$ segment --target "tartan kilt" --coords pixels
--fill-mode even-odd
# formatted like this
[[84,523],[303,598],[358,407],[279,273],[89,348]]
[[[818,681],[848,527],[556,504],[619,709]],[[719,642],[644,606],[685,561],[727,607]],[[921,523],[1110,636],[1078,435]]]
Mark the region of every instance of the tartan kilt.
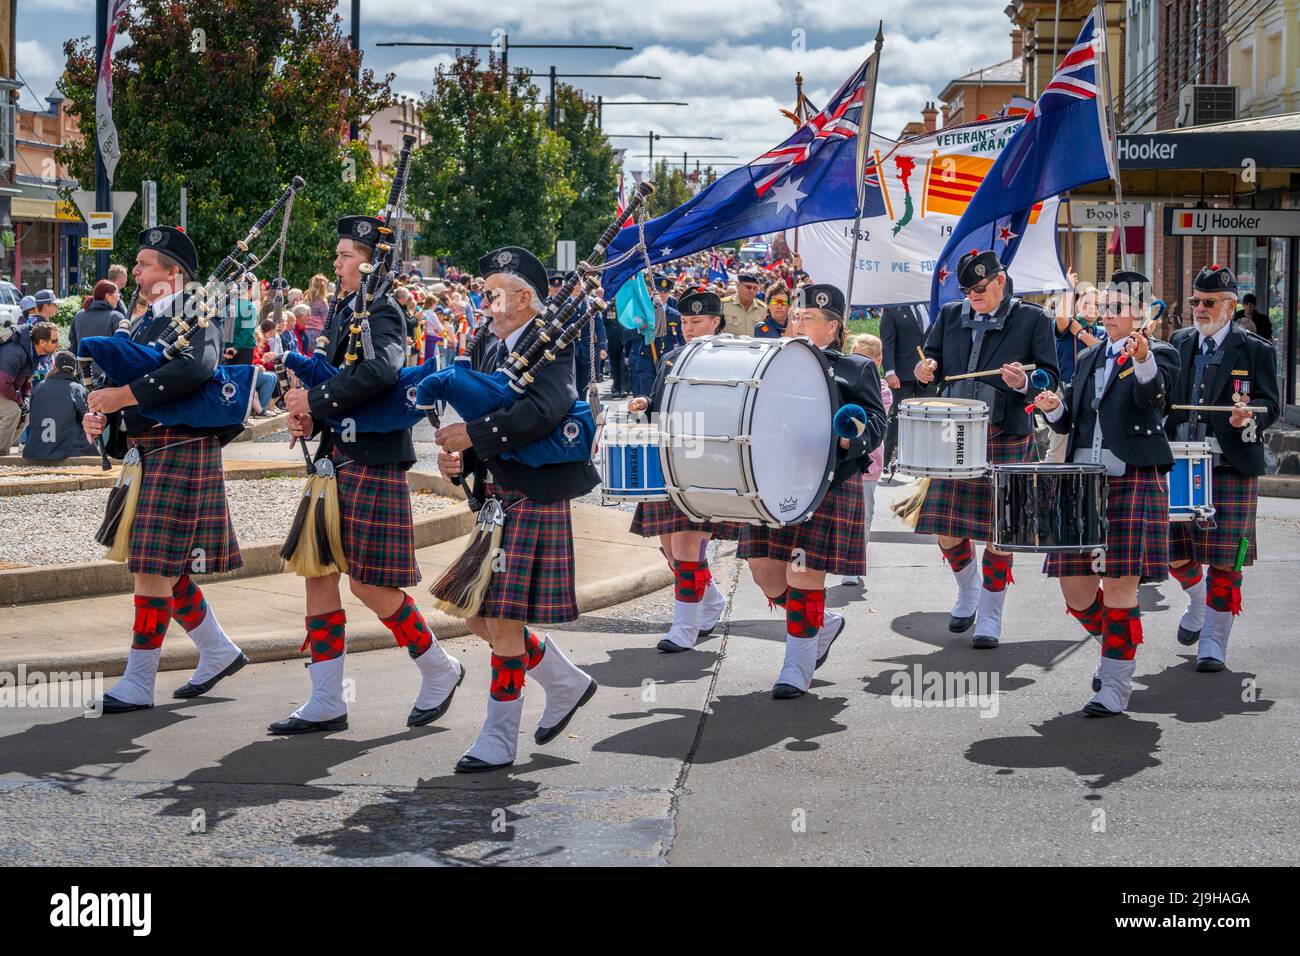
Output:
[[710,533],[713,540],[738,540],[740,536],[740,526],[733,523],[692,521],[670,501],[639,502],[635,510],[630,529],[631,533],[644,537],[651,537],[682,532],[693,532]]
[[130,572],[176,578],[181,575],[224,572],[242,567],[242,558],[229,512],[224,482],[220,439],[214,435],[198,437],[190,429],[179,426],[160,426],[140,435],[128,437],[129,446],[138,448],[142,457],[142,477],[136,514],[131,528],[127,566]]
[[[965,479],[931,478],[915,529],[917,533],[932,534],[983,541],[992,540],[994,530],[994,499],[991,473],[977,478]],[[989,464],[1015,464],[1034,461],[1032,435],[1016,436],[999,433],[988,437],[987,456]]]
[[[1129,465],[1124,476],[1112,476],[1107,479],[1107,525],[1105,561],[1102,577],[1115,578],[1138,576],[1144,581],[1159,582],[1167,576],[1169,559],[1169,495],[1166,477],[1154,466],[1135,466]],[[1048,577],[1092,576],[1093,555],[1089,552],[1075,553],[1055,553],[1047,555],[1043,570]]]
[[865,508],[861,472],[831,488],[811,519],[804,522],[773,529],[760,525],[745,525],[742,531],[737,556],[742,559],[769,558],[785,562],[792,561],[796,549],[802,549],[805,569],[849,576],[863,576],[866,572]]
[[493,571],[478,617],[502,618],[541,624],[556,624],[577,620],[579,613],[576,599],[575,568],[570,501],[543,503],[526,498],[521,493],[490,485],[487,490],[499,499],[506,515],[501,546],[504,569]]
[[1252,565],[1257,557],[1256,517],[1258,497],[1258,477],[1243,475],[1232,468],[1220,467],[1214,469],[1212,475],[1215,528],[1200,529],[1194,521],[1170,522],[1170,561],[1180,561],[1190,559],[1199,564],[1212,564],[1230,568],[1235,566],[1240,537],[1247,536],[1249,543],[1244,565]]
[[414,536],[409,484],[400,465],[367,465],[345,459],[340,461],[330,457],[334,462],[338,489],[343,550],[348,563],[348,574],[354,580],[374,586],[402,588],[417,585],[421,576],[415,556]]

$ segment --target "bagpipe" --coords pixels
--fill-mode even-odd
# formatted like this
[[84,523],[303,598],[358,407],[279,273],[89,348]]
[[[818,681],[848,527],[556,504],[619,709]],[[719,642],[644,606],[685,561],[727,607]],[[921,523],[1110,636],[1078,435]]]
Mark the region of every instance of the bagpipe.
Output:
[[[245,277],[278,247],[282,254],[294,196],[306,183],[297,175],[274,204],[264,212],[193,295],[183,296],[184,302],[157,340],[146,344],[131,341],[131,307],[113,335],[83,338],[78,346],[79,357],[88,357],[100,367],[108,384],[125,385],[156,370],[184,353],[195,330],[206,330],[218,309],[230,300],[225,287]],[[243,424],[251,408],[257,370],[251,365],[218,365],[211,379],[199,388],[170,402],[149,407],[148,417],[164,425],[185,425],[202,428],[220,428]],[[249,247],[277,214],[284,212],[279,239],[263,257],[256,257]]]
[[[437,425],[436,403],[446,401],[467,422],[515,404],[544,367],[553,362],[581,334],[585,321],[575,317],[589,280],[623,260],[597,265],[626,220],[655,192],[653,182],[642,181],[617,219],[604,230],[588,259],[583,261],[552,298],[546,312],[535,319],[537,334],[525,350],[512,352],[501,369],[485,374],[460,365],[427,375],[416,389],[416,405],[427,412],[432,423]],[[456,617],[467,618],[476,615],[491,578],[493,561],[503,533],[504,514],[497,500],[489,499],[480,510],[476,527],[464,552],[429,588],[436,607]],[[590,401],[577,401],[553,433],[505,455],[530,465],[589,460],[597,428]],[[643,252],[643,242],[633,246],[626,255]]]

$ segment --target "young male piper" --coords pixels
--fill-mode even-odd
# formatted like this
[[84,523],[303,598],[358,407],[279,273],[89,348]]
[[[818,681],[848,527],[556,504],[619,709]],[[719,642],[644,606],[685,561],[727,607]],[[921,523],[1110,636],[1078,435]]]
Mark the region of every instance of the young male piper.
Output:
[[1063,402],[1054,391],[1041,391],[1034,400],[1054,431],[1067,437],[1066,456],[1069,461],[1107,466],[1107,546],[1103,554],[1071,553],[1047,555],[1044,571],[1059,580],[1068,611],[1101,643],[1101,659],[1094,682],[1095,695],[1082,709],[1087,716],[1104,717],[1122,713],[1128,706],[1137,647],[1142,641],[1141,611],[1137,593],[1140,580],[1164,580],[1168,558],[1169,493],[1165,475],[1174,460],[1162,427],[1165,405],[1178,375],[1178,350],[1157,340],[1150,340],[1140,331],[1150,299],[1150,281],[1138,272],[1115,272],[1105,292],[1103,319],[1107,338],[1079,353],[1075,375]]
[[[297,385],[286,393],[290,433],[296,441],[321,434],[316,459],[329,458],[337,479],[341,537],[350,590],[391,631],[398,646],[405,647],[420,674],[420,686],[406,726],[423,726],[444,715],[464,674],[463,666],[441,648],[412,598],[403,590],[421,580],[415,552],[409,485],[405,473],[416,461],[410,430],[367,432],[351,427],[333,428],[326,417],[346,422],[348,411],[394,385],[406,357],[406,324],[398,305],[387,295],[369,304],[370,357],[359,344],[355,363],[345,361],[364,264],[371,262],[383,221],[370,216],[349,216],[339,219],[334,265],[341,302],[325,331],[328,359],[340,372],[309,390]],[[269,725],[268,732],[282,736],[347,728],[343,683],[346,649],[346,615],[342,605],[338,573],[304,578],[306,608],[304,649],[310,649],[312,692],[307,702],[287,718]]]
[[[1052,321],[1042,308],[1013,298],[1009,280],[995,252],[972,250],[958,261],[958,280],[966,299],[944,305],[930,328],[924,348],[925,359],[916,364],[913,375],[923,386],[952,375],[987,371],[995,374],[943,384],[940,394],[983,401],[990,409],[986,459],[991,466],[1032,460],[1033,421],[1025,409],[1030,379],[1021,365],[1032,364],[1049,375],[1048,390],[1056,390],[1059,380]],[[921,534],[936,534],[943,555],[956,579],[958,595],[949,620],[949,631],[962,634],[974,624],[973,647],[994,649],[1000,640],[1006,589],[1012,581],[1012,554],[993,548],[993,487],[988,476],[969,479],[932,478],[915,530]],[[976,564],[972,539],[985,541],[981,573]]]
[[[129,570],[133,573],[135,613],[132,644],[123,676],[102,698],[103,713],[121,713],[153,707],[156,675],[164,636],[173,618],[182,625],[199,650],[199,664],[188,682],[172,694],[177,698],[199,697],[249,662],[245,654],[228,638],[191,574],[223,572],[243,566],[229,512],[224,484],[221,447],[243,429],[161,425],[149,416],[150,406],[171,402],[205,385],[214,376],[221,350],[221,333],[217,322],[189,333],[189,345],[173,360],[123,386],[96,388],[89,393],[82,428],[90,441],[104,433],[111,413],[122,412],[105,438],[114,457],[122,457],[127,445],[141,455],[142,476],[137,508],[130,531]],[[184,290],[185,283],[194,281],[198,271],[196,249],[188,236],[174,227],[159,226],[141,231],[133,275],[147,308],[130,337],[141,344],[155,341],[170,328],[174,317],[195,316],[195,302]]]
[[777,700],[801,697],[810,687],[814,671],[823,664],[845,624],[843,616],[825,608],[825,578],[827,573],[862,576],[866,573],[864,498],[861,475],[870,465],[869,453],[882,443],[886,425],[879,375],[874,362],[864,356],[842,353],[845,333],[845,302],[843,293],[833,285],[806,285],[796,293],[795,331],[821,349],[832,369],[839,396],[832,414],[848,403],[860,406],[867,416],[858,438],[838,438],[832,484],[811,519],[777,529],[745,525],[737,557],[748,560],[753,578],[771,602],[785,608],[787,632],[784,662],[771,695]]
[[1259,475],[1265,473],[1264,431],[1276,421],[1281,407],[1273,343],[1243,330],[1232,322],[1238,289],[1232,270],[1211,264],[1196,276],[1190,298],[1193,326],[1177,331],[1170,340],[1181,356],[1180,375],[1172,393],[1174,404],[1231,407],[1232,411],[1172,411],[1164,424],[1172,441],[1208,442],[1212,455],[1212,503],[1215,509],[1211,528],[1194,521],[1173,522],[1170,532],[1171,572],[1188,594],[1189,604],[1179,624],[1178,641],[1185,646],[1197,644],[1197,671],[1218,672],[1226,666],[1228,640],[1236,617],[1241,611],[1242,568],[1253,564],[1257,556],[1256,517]]
[[[675,579],[673,623],[669,633],[657,643],[658,649],[669,654],[692,649],[698,637],[710,634],[725,610],[726,600],[714,585],[707,559],[707,545],[710,540],[737,540],[741,527],[735,524],[693,522],[669,500],[637,504],[630,531],[643,537],[660,536],[663,553],[673,567]],[[702,335],[718,335],[724,326],[721,298],[710,291],[693,291],[684,295],[678,303],[682,333],[687,343]],[[660,409],[667,377],[679,358],[684,345],[673,349],[661,358],[652,396],[636,396],[628,404],[629,413],[652,414]]]
[[[531,467],[500,456],[555,431],[577,398],[572,345],[535,373],[535,378],[514,404],[470,422],[445,425],[434,436],[441,449],[437,463],[443,475],[454,480],[474,479],[468,491],[472,506],[494,496],[506,513],[499,559],[477,615],[466,620],[473,633],[491,644],[491,676],[486,721],[477,739],[454,768],[459,773],[477,773],[511,766],[516,758],[526,675],[535,677],[546,693],[546,704],[533,740],[542,745],[555,738],[597,690],[596,681],[569,661],[554,641],[531,630],[527,625],[569,622],[578,618],[570,499],[583,495],[599,484],[599,476],[588,460]],[[491,372],[504,365],[511,352],[523,352],[539,335],[535,317],[545,311],[546,269],[533,254],[517,246],[492,251],[480,259],[478,274],[485,278],[484,308],[491,324],[476,340],[471,360],[476,371]]]

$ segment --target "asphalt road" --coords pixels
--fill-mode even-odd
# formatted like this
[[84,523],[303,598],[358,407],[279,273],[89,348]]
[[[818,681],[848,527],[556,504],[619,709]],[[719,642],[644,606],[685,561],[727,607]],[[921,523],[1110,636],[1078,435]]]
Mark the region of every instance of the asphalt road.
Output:
[[[1048,672],[1043,666],[1077,641],[1081,633],[1034,556],[1019,557],[1000,649],[979,652],[945,630],[953,586],[933,544],[905,532],[884,513],[895,489],[881,488],[867,589],[836,588],[828,603],[847,608],[848,626],[808,696],[773,702],[768,692],[780,665],[784,625],[727,550],[713,565],[732,602],[722,626],[693,653],[665,656],[653,649],[671,617],[669,591],[590,615],[551,636],[601,683],[600,691],[560,738],[540,749],[531,743],[543,696],[530,685],[517,766],[508,772],[462,778],[450,770],[481,724],[487,679],[486,649],[469,638],[447,643],[470,672],[450,712],[433,727],[409,731],[403,724],[416,687],[416,670],[401,650],[357,654],[348,661],[356,691],[347,732],[287,739],[265,737],[264,726],[294,709],[308,691],[308,677],[296,661],[251,666],[199,702],[169,699],[186,674],[160,674],[156,709],[86,720],[77,708],[0,708],[0,863],[141,864],[853,864],[1296,864],[1300,679],[1295,643],[1300,557],[1300,500],[1263,499],[1259,564],[1245,575],[1245,612],[1233,632],[1228,671],[1199,675],[1173,637],[1182,598],[1173,582],[1142,590],[1146,634],[1129,715],[1101,721],[1080,716],[1096,651],[1089,645]],[[927,680],[948,685],[926,700]]]

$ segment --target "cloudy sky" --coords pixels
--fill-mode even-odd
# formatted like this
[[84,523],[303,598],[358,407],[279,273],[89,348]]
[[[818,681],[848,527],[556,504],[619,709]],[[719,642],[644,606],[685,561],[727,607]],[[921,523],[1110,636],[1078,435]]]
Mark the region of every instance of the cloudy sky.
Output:
[[[641,140],[613,138],[613,145],[629,147],[628,169],[645,168],[646,132],[670,136],[720,136],[721,142],[665,139],[656,145],[656,156],[727,154],[737,158],[712,160],[716,166],[746,162],[782,141],[793,127],[777,110],[793,106],[795,72],[803,73],[806,93],[819,107],[869,53],[878,20],[884,20],[885,41],[873,129],[892,138],[954,76],[1010,57],[1009,25],[1003,0],[793,0],[658,0],[643,4],[594,4],[584,0],[495,0],[361,0],[364,61],[378,72],[395,72],[394,90],[414,96],[430,89],[434,69],[452,58],[452,50],[376,46],[387,41],[491,42],[495,31],[505,31],[513,43],[615,44],[634,47],[632,51],[512,49],[509,63],[546,73],[553,63],[561,73],[628,73],[661,76],[662,80],[579,79],[569,81],[606,99],[605,131],[640,134]],[[93,35],[93,0],[24,0],[18,4],[16,66],[30,88],[23,91],[25,106],[41,106],[61,71],[61,43],[68,36]],[[617,101],[682,100],[690,106],[610,106]],[[348,3],[339,5],[347,27]]]

